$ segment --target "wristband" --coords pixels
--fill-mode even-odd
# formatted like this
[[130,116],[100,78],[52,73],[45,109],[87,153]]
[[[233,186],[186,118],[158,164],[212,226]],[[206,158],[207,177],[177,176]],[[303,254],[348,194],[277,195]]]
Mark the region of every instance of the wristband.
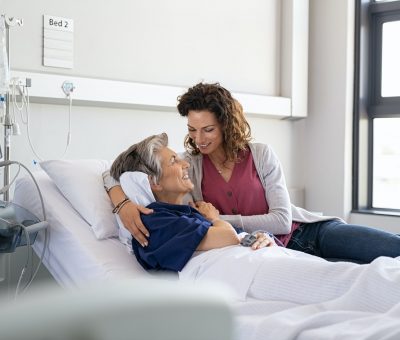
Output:
[[114,213],[118,214],[121,209],[126,203],[130,201],[131,200],[127,197],[124,197],[126,198],[122,200],[122,201],[118,203],[112,211]]

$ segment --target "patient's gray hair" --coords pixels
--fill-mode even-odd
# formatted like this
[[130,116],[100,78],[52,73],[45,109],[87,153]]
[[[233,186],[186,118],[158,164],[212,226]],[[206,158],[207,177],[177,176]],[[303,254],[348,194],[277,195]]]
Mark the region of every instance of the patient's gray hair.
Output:
[[150,136],[140,142],[133,145],[119,155],[112,164],[110,171],[111,176],[115,179],[118,180],[123,173],[129,171],[140,171],[151,176],[154,183],[158,183],[159,180],[162,174],[161,161],[158,152],[164,147],[168,147],[168,137],[166,133],[159,134]]

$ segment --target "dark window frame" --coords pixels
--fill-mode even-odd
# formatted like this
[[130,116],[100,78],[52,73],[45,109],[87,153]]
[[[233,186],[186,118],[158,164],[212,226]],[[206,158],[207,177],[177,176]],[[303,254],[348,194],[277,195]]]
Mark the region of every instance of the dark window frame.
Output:
[[[388,1],[356,0],[355,16],[354,91],[353,142],[353,184],[352,207],[353,212],[396,216],[400,216],[400,209],[374,208],[372,204],[373,200],[373,140],[374,136],[373,123],[375,118],[383,118],[400,117],[400,97],[381,97],[382,23],[400,20],[400,1]],[[365,171],[360,164],[360,152],[367,154],[366,168],[367,166],[366,183],[361,180],[360,170]],[[362,130],[360,123],[362,119],[367,120],[367,127]],[[360,139],[367,145],[364,150],[360,150]],[[362,198],[360,188],[367,192]]]

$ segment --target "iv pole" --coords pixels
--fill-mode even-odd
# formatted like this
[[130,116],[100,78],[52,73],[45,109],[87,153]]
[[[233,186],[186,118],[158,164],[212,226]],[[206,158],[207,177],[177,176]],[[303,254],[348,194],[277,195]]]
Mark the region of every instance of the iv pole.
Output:
[[[5,103],[6,105],[5,109],[4,126],[4,161],[10,160],[10,152],[12,129],[12,121],[10,115],[10,107],[11,99],[9,91],[5,94]],[[8,64],[8,68],[9,72],[11,71],[10,64],[10,28],[17,25],[22,27],[23,23],[23,19],[19,19],[12,17],[8,17],[4,15],[5,20],[6,36],[6,47]],[[4,167],[4,175],[3,186],[9,185],[10,179],[9,164]],[[9,189],[3,193],[3,200],[8,202],[9,198]]]

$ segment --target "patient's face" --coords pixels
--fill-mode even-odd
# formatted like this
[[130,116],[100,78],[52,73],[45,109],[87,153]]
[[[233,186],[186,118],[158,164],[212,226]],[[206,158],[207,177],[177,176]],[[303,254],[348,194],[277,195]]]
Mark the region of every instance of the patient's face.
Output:
[[159,183],[162,187],[164,192],[169,193],[184,194],[191,191],[194,186],[190,179],[188,175],[188,169],[190,165],[187,161],[180,159],[175,152],[167,147],[164,147],[159,153],[161,158],[162,172],[162,176]]

